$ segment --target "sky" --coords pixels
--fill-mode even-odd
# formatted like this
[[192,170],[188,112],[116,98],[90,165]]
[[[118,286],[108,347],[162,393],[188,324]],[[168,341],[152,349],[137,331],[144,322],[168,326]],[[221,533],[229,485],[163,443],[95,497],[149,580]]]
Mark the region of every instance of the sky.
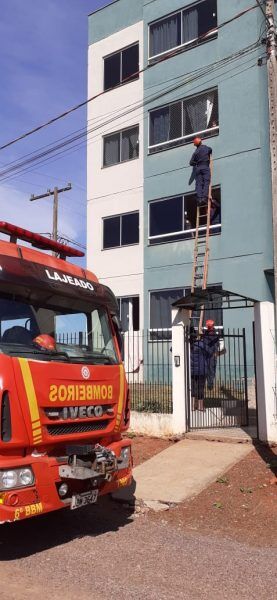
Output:
[[[0,41],[0,71],[1,77],[0,100],[0,146],[86,99],[87,95],[87,62],[88,14],[110,2],[107,0],[1,0]],[[86,241],[86,145],[83,137],[81,147],[56,159],[51,158],[46,163],[32,166],[23,173],[4,177],[1,172],[12,162],[86,126],[86,108],[82,108],[71,115],[20,142],[0,151],[0,220],[8,221],[40,233],[52,232],[52,198],[47,198],[33,202],[29,201],[31,194],[42,194],[56,186],[63,187],[72,182],[72,190],[60,195],[58,228],[59,234],[85,245]]]

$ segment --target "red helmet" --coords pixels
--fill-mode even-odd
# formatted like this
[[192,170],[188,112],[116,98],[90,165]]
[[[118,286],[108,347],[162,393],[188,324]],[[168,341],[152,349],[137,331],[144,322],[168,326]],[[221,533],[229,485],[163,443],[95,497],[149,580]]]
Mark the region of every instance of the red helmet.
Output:
[[215,322],[211,319],[210,319],[206,321],[206,326],[208,330],[211,329],[213,329],[215,325]]
[[200,144],[201,146],[202,140],[200,137],[196,137],[193,142],[194,144],[194,145],[198,147]]
[[33,342],[42,349],[51,351],[55,351],[56,349],[56,344],[55,339],[51,336],[47,334],[41,334],[35,338],[34,337]]

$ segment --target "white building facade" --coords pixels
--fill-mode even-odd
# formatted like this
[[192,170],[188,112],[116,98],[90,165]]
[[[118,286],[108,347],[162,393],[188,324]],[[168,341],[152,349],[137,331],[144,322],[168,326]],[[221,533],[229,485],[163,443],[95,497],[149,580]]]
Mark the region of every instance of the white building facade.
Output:
[[[95,272],[101,281],[112,289],[119,300],[124,329],[138,330],[143,320],[143,147],[143,74],[137,75],[143,63],[143,22],[139,22],[90,45],[88,52],[88,98],[95,97],[88,105],[87,185],[88,189],[87,236],[88,254],[88,268]],[[125,83],[114,88],[120,81]]]

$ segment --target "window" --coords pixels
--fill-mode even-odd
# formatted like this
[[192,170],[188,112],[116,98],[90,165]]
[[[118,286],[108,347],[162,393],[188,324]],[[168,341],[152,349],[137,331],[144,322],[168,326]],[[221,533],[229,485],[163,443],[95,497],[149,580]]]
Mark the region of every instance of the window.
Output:
[[119,163],[138,158],[139,154],[139,127],[135,125],[134,127],[120,131],[104,137],[104,158],[103,163],[105,167],[111,166]]
[[117,298],[119,306],[120,318],[123,331],[139,331],[140,324],[139,305],[139,296],[132,296],[128,297]]
[[184,296],[184,288],[179,288],[177,289],[169,289],[150,292],[150,341],[159,340],[164,340],[171,339],[171,329],[172,325],[171,308],[173,303]]
[[149,127],[149,152],[153,153],[164,149],[168,149],[192,141],[196,134],[201,135],[202,139],[219,132],[218,93],[217,89],[213,89],[154,110],[150,112]]
[[[223,329],[223,311],[222,304],[223,306],[222,297],[220,293],[222,289],[222,285],[214,285],[212,284],[207,286],[209,288],[213,288],[213,291],[210,296],[212,304],[212,308],[208,308],[204,310],[203,325],[204,327],[206,320],[211,319],[215,322],[216,329]],[[191,317],[192,320],[191,323],[196,329],[198,329],[199,319],[199,312],[194,312],[193,310]],[[186,287],[185,296],[191,293],[190,289]]]
[[149,58],[151,62],[163,54],[175,49],[189,48],[208,39],[215,38],[217,34],[216,30],[217,26],[217,0],[203,0],[197,4],[186,8],[150,24],[149,31]]
[[[16,356],[27,356],[37,360],[58,361],[86,364],[114,364],[118,362],[108,317],[105,309],[92,307],[91,300],[87,303],[87,309],[84,313],[83,308],[86,303],[80,299],[80,306],[78,310],[78,300],[73,300],[75,309],[68,305],[73,303],[65,297],[65,307],[62,306],[62,296],[59,296],[58,307],[51,304],[58,296],[46,294],[46,297],[38,302],[38,296],[35,304],[30,304],[25,301],[8,298],[0,298],[0,351],[5,354]],[[34,344],[36,337],[46,335],[53,337],[56,342],[56,348],[50,350],[43,346],[43,340],[38,341]]]
[[139,212],[133,212],[111,217],[103,218],[103,249],[107,249],[112,248],[137,244],[139,243]]
[[130,82],[139,77],[139,44],[137,43],[124,49],[105,58],[104,59],[104,90],[106,91],[115,87],[121,84]]
[[[171,340],[172,317],[171,313],[172,309],[172,304],[182,297],[191,293],[191,288],[174,288],[172,289],[161,290],[150,292],[150,340],[152,341]],[[213,289],[212,298],[213,308],[204,311],[204,324],[207,319],[214,319],[216,327],[223,327],[222,297],[219,292],[223,289],[221,285],[210,285]],[[192,315],[194,327],[198,327],[199,312]]]
[[[197,206],[195,194],[184,195],[153,201],[149,203],[149,244],[152,245],[194,238],[196,225]],[[210,235],[221,233],[221,191],[219,187],[214,187],[212,191],[213,201],[211,212],[211,216]],[[206,226],[200,227],[200,235],[206,235]]]

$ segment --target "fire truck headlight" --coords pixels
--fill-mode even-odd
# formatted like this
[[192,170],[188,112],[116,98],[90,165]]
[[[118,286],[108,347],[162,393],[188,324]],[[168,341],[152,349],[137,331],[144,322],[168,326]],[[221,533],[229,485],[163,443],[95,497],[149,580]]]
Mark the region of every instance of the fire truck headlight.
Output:
[[17,483],[18,481],[17,472],[13,470],[8,470],[10,471],[5,471],[1,473],[1,486],[3,489],[7,489],[16,488],[18,484]]
[[128,468],[130,463],[131,453],[130,446],[126,446],[121,449],[121,452],[120,457],[118,463],[118,468],[120,469],[124,469]]
[[69,488],[68,484],[64,483],[62,483],[59,487],[58,491],[59,495],[61,498],[65,496],[68,492]]
[[34,484],[34,477],[32,469],[29,467],[25,468],[19,469],[12,469],[4,471],[0,471],[0,490],[12,489],[30,486]]
[[34,480],[34,478],[32,470],[29,468],[25,468],[19,471],[19,481],[20,485],[27,486],[29,486],[33,484]]
[[128,446],[123,448],[122,448],[121,452],[121,456],[123,460],[127,461],[129,459],[130,455],[130,446]]

